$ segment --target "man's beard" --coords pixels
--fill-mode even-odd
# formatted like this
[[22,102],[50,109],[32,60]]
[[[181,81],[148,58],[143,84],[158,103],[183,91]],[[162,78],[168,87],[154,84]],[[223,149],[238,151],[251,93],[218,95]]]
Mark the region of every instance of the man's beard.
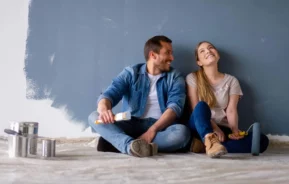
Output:
[[162,72],[166,72],[170,71],[170,66],[166,66],[168,65],[165,63],[163,64],[161,64],[157,65],[157,68]]

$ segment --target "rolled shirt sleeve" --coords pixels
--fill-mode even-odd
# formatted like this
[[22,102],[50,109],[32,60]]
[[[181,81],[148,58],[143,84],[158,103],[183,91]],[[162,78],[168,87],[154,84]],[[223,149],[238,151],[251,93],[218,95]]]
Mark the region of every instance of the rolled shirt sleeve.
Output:
[[168,86],[168,95],[167,108],[170,108],[176,113],[177,117],[181,117],[183,110],[185,102],[186,96],[185,80],[184,79],[181,75],[180,73],[177,73],[175,78],[172,79],[171,86]]

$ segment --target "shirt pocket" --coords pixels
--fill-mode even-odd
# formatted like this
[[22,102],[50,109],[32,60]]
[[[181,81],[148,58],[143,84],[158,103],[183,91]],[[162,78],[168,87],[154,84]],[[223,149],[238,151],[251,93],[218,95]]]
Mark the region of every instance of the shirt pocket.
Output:
[[141,89],[137,89],[137,90],[133,87],[131,90],[131,92],[129,104],[131,106],[132,110],[136,110],[139,109],[139,108],[142,104],[142,95],[143,91]]

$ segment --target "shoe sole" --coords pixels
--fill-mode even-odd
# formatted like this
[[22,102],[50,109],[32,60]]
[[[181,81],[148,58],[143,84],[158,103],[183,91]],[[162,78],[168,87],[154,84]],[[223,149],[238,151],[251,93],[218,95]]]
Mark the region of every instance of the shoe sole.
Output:
[[132,142],[130,146],[130,150],[132,155],[138,157],[147,157],[152,156],[157,154],[158,150],[157,144],[153,143],[148,144],[146,141],[139,139],[137,139]]
[[151,156],[157,155],[158,153],[158,145],[154,143],[150,143],[151,149]]
[[219,152],[208,155],[209,157],[214,158],[219,158],[223,155],[227,154],[227,151],[225,150],[221,150],[223,151],[219,151]]

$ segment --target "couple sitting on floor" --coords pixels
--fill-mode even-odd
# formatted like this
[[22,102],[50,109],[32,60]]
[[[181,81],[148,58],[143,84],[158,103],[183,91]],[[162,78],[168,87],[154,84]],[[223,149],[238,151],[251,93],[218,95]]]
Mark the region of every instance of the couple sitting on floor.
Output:
[[[215,158],[228,153],[251,153],[252,135],[251,133],[245,136],[239,135],[237,105],[240,98],[243,94],[238,81],[234,76],[224,73],[218,72],[218,63],[220,56],[215,46],[207,41],[200,42],[195,49],[195,56],[197,64],[200,68],[197,72],[189,73],[185,80],[180,73],[171,67],[171,63],[174,59],[172,45],[172,41],[168,38],[164,36],[154,36],[145,43],[144,52],[146,63],[138,64],[125,68],[117,77],[113,79],[112,83],[98,99],[97,110],[90,115],[88,119],[90,125],[93,131],[101,135],[97,147],[98,151],[110,151],[119,152],[139,157],[146,157],[155,155],[158,152],[166,152],[191,151],[197,153],[205,153],[210,157]],[[112,108],[119,103],[123,99],[123,111],[130,111],[132,116],[130,120],[115,122]],[[190,107],[190,118],[184,122],[179,120],[182,116],[186,100]],[[264,152],[267,148],[269,141],[266,135],[261,134],[260,143],[260,152]],[[98,124],[94,124],[99,119],[104,123]],[[229,139],[228,134],[232,134]]]

